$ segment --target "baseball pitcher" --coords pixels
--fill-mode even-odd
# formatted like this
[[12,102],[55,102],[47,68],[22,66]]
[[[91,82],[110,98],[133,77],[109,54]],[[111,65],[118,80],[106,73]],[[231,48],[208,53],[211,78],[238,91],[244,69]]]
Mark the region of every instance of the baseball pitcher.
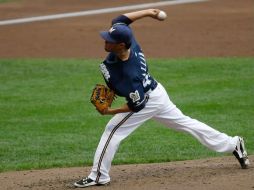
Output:
[[[119,16],[112,20],[112,24],[110,30],[99,33],[105,41],[105,50],[109,53],[105,60],[100,65],[100,69],[104,77],[107,87],[100,88],[96,88],[91,98],[92,103],[95,105],[97,110],[103,115],[114,115],[105,128],[96,151],[91,172],[88,176],[74,183],[75,187],[85,187],[109,184],[110,180],[109,173],[112,161],[120,143],[124,139],[146,121],[152,118],[165,125],[176,130],[186,132],[190,134],[206,147],[217,152],[229,153],[233,153],[238,160],[243,169],[248,168],[249,162],[244,144],[243,138],[238,136],[232,137],[220,132],[201,122],[184,115],[170,99],[162,84],[155,80],[149,73],[146,57],[140,46],[133,35],[130,24],[137,20],[148,17],[162,21],[166,16],[157,9],[147,9],[128,13]],[[125,97],[127,103],[117,108],[110,108],[113,96],[111,90],[118,96]]]

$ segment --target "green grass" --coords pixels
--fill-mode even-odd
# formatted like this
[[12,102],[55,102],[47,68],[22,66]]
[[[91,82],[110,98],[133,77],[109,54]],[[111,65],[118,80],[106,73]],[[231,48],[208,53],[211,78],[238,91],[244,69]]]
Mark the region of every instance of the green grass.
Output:
[[16,1],[18,0],[0,0],[0,3],[4,3]]
[[[38,59],[20,60],[2,60],[0,62],[0,167],[0,171],[32,169],[56,167],[91,165],[93,160],[93,155],[105,125],[111,116],[100,116],[89,102],[91,91],[96,83],[103,83],[98,67],[100,60],[42,60]],[[212,58],[206,59],[149,60],[149,67],[152,75],[165,86],[172,100],[185,114],[198,119],[229,135],[240,135],[245,136],[249,154],[254,154],[254,96],[254,58]],[[214,153],[201,145],[190,135],[170,130],[153,121],[149,121],[122,142],[113,164],[132,163],[143,163],[205,158],[206,157],[221,156],[226,154]],[[121,104],[125,101],[120,98],[113,106]]]

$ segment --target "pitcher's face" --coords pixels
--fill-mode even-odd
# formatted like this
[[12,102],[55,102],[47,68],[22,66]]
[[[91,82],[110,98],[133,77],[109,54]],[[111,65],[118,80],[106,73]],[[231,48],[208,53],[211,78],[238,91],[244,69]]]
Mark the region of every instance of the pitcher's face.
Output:
[[113,43],[105,41],[105,45],[104,47],[105,51],[109,52],[113,52],[116,53],[123,50],[124,47],[125,49],[125,44],[123,43]]

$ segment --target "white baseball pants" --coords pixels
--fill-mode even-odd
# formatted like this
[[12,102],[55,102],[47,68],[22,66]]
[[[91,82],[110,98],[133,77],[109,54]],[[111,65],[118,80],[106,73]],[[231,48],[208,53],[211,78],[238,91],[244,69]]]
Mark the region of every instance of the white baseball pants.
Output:
[[162,85],[160,83],[149,95],[149,99],[144,109],[136,113],[124,113],[116,114],[108,123],[102,136],[96,151],[93,166],[89,178],[96,181],[97,183],[108,182],[110,181],[109,173],[112,161],[120,143],[124,139],[142,124],[146,121],[152,118],[164,124],[168,127],[181,131],[184,131],[189,133],[205,146],[212,150],[219,152],[233,152],[236,146],[238,137],[231,137],[214,129],[199,121],[184,115],[170,100],[167,93]]

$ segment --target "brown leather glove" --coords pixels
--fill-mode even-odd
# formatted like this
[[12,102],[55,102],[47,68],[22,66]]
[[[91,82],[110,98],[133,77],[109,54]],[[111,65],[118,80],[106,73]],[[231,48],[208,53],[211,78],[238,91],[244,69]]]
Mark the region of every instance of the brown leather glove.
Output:
[[90,99],[92,104],[96,107],[97,110],[101,112],[105,109],[109,107],[111,107],[111,105],[114,100],[116,96],[113,90],[112,90],[104,85],[100,84],[96,84],[96,85],[92,92],[91,99]]

